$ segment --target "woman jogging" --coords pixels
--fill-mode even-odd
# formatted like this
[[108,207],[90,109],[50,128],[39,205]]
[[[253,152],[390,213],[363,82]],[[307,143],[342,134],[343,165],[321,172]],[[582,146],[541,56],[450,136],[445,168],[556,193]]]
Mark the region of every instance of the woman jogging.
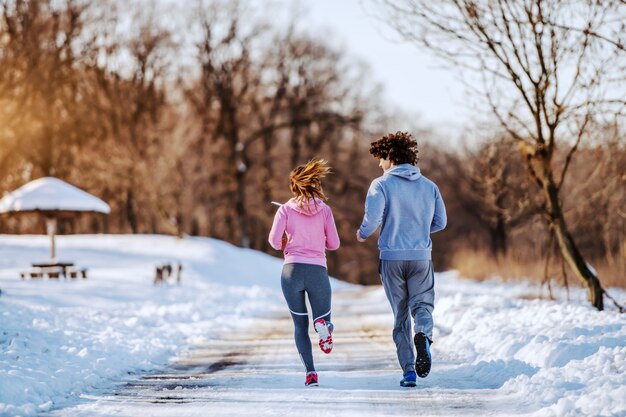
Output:
[[301,359],[306,369],[305,386],[318,385],[318,377],[314,366],[311,343],[308,333],[309,318],[305,300],[305,293],[311,305],[314,327],[319,336],[319,346],[324,353],[330,353],[332,349],[331,298],[331,289],[327,271],[325,250],[336,250],[340,243],[331,209],[325,203],[326,199],[320,181],[331,171],[325,160],[312,160],[306,164],[296,167],[290,174],[290,188],[294,196],[277,210],[268,240],[272,247],[284,251],[284,264],[281,277],[282,290],[295,326],[295,343]]

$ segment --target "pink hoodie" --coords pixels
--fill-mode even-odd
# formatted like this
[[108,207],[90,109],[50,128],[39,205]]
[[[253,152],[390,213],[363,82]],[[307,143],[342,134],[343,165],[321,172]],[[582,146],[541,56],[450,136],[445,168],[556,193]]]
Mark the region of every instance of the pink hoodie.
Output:
[[298,207],[296,199],[292,198],[278,209],[269,235],[268,241],[274,249],[280,250],[282,245],[282,237],[285,232],[287,236],[287,242],[284,252],[284,263],[300,263],[320,265],[326,267],[326,259],[325,250],[335,250],[339,247],[340,242],[331,208],[321,200],[315,199],[316,205],[312,200],[308,201],[309,205],[304,204],[303,208]]

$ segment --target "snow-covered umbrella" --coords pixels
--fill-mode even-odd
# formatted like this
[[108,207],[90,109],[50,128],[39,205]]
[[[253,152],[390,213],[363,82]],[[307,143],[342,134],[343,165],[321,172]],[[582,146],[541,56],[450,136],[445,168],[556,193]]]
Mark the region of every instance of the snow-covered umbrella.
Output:
[[109,205],[100,199],[86,192],[55,177],[44,177],[30,182],[3,197],[0,201],[0,214],[41,213],[46,219],[47,232],[50,237],[51,247],[50,253],[51,257],[51,263],[56,263],[55,242],[55,236],[58,217],[83,212],[103,213],[107,215],[110,211]]

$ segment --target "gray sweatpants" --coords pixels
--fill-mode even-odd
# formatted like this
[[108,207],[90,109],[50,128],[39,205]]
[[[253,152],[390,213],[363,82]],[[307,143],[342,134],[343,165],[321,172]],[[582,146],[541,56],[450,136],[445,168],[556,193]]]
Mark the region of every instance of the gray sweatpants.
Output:
[[415,356],[409,311],[414,321],[414,333],[423,332],[431,341],[433,328],[432,312],[434,307],[434,275],[433,266],[431,260],[406,261],[380,260],[379,269],[384,289],[393,311],[394,317],[393,339],[396,345],[397,356],[404,373],[415,370]]
[[293,320],[295,329],[294,336],[297,349],[307,372],[315,371],[312,352],[311,341],[308,334],[309,320],[305,297],[307,295],[312,309],[313,321],[322,318],[329,323],[332,332],[331,315],[331,288],[326,267],[318,265],[297,263],[283,265],[281,280],[282,290]]

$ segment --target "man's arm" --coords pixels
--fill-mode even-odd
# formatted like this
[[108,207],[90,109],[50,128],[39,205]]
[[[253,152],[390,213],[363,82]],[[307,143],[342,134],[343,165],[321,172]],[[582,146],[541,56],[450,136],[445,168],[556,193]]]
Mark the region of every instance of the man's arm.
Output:
[[435,191],[435,209],[433,218],[430,229],[431,234],[442,230],[446,227],[447,223],[447,216],[445,206],[442,197],[438,188],[436,186]]
[[357,240],[362,242],[375,232],[382,221],[385,205],[385,198],[384,193],[379,181],[375,180],[370,186],[366,197],[365,206],[365,214],[361,225],[357,232]]

